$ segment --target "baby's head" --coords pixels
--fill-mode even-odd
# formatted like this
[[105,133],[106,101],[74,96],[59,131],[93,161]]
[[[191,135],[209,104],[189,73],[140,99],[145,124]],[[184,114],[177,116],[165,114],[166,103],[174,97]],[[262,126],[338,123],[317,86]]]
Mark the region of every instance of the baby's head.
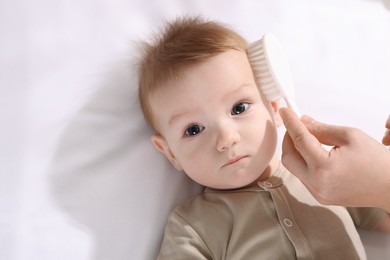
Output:
[[278,113],[278,106],[276,102],[269,102],[259,93],[246,54],[248,44],[242,37],[230,29],[216,22],[205,21],[199,18],[183,18],[167,24],[163,33],[151,44],[145,44],[145,53],[139,67],[139,96],[144,116],[156,131],[151,140],[156,148],[163,153],[178,170],[184,170],[187,175],[195,181],[205,186],[220,189],[238,188],[247,185],[268,174],[270,169],[276,165],[275,151],[277,139],[276,128],[281,122]]

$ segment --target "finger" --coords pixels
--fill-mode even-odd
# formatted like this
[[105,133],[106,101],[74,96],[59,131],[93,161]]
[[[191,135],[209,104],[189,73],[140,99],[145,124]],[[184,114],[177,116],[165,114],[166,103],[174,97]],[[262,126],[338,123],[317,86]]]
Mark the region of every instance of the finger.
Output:
[[315,191],[315,184],[318,182],[316,174],[313,174],[313,171],[310,171],[308,166],[304,159],[295,148],[293,141],[286,131],[283,141],[282,146],[282,161],[283,165],[303,183],[311,193],[315,196],[316,194],[313,190]]
[[286,132],[282,143],[282,163],[288,170],[294,174],[299,178],[305,178],[304,173],[306,172],[307,166],[306,162],[300,154],[295,148],[294,144],[288,132]]
[[320,143],[331,146],[339,146],[347,144],[348,140],[348,133],[351,129],[350,127],[338,126],[326,124],[315,120],[307,115],[304,115],[301,120],[307,128],[310,133],[317,138]]
[[386,122],[385,126],[387,129],[383,137],[382,142],[385,145],[390,145],[390,116],[389,116]]
[[390,145],[390,129],[387,129],[384,136],[382,140],[382,143],[385,145]]
[[296,149],[301,155],[306,162],[311,162],[316,163],[323,159],[323,156],[327,151],[321,147],[321,145],[317,139],[308,130],[305,125],[301,122],[293,111],[287,108],[280,108],[280,115]]

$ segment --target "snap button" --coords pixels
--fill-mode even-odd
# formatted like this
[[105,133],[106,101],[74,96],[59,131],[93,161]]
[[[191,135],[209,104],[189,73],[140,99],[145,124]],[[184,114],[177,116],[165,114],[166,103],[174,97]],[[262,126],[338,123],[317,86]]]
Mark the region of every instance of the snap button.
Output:
[[273,184],[272,183],[267,181],[263,182],[260,182],[260,180],[257,184],[258,186],[262,188],[267,190],[269,188],[273,187]]
[[291,227],[293,223],[292,222],[290,219],[286,218],[285,220],[284,218],[284,224],[289,227]]

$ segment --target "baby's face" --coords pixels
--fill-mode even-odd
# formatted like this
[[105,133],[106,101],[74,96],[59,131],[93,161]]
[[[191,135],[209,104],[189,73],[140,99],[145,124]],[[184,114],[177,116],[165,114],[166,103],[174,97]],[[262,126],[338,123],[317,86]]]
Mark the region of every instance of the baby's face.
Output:
[[156,126],[159,133],[153,136],[152,140],[157,149],[164,153],[177,169],[184,170],[187,175],[195,181],[205,186],[220,189],[228,189],[241,187],[256,181],[269,166],[274,167],[276,162],[274,156],[277,140],[276,128],[273,116],[279,114],[276,102],[271,104],[262,98],[255,83],[251,69],[245,53],[239,51],[231,50],[218,55],[205,62],[188,69],[181,78],[169,82],[163,86],[151,96],[152,111],[156,121]]

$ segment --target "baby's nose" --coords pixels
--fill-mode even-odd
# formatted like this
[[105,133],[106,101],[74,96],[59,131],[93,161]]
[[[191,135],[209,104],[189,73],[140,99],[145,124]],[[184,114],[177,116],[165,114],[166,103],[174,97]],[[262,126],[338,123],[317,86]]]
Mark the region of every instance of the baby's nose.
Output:
[[240,135],[238,131],[233,127],[226,126],[220,128],[217,141],[217,150],[221,152],[222,152],[230,148],[240,141]]

